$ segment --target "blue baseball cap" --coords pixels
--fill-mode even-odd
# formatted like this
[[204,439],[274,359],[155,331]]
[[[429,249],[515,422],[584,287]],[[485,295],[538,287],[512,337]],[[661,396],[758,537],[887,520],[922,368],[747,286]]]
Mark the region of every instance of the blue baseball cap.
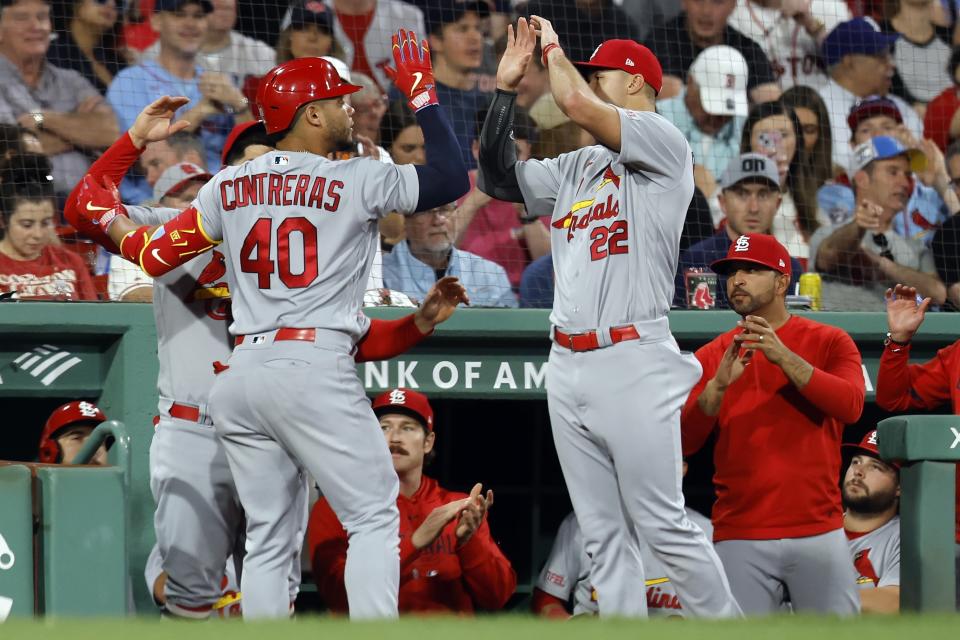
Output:
[[875,136],[870,140],[856,147],[853,152],[853,157],[849,172],[851,176],[864,169],[873,161],[887,159],[903,155],[909,159],[911,171],[918,172],[923,171],[927,165],[927,158],[923,152],[917,149],[907,149],[897,139],[887,136]]
[[457,22],[468,12],[476,13],[481,19],[489,16],[491,12],[491,7],[487,0],[429,0],[423,8],[426,26],[429,33],[438,34],[442,31],[443,26]]
[[838,63],[847,55],[872,55],[889,50],[897,39],[900,34],[886,34],[882,32],[876,22],[869,18],[858,17],[840,24],[830,32],[822,44],[821,52],[825,62],[828,67]]

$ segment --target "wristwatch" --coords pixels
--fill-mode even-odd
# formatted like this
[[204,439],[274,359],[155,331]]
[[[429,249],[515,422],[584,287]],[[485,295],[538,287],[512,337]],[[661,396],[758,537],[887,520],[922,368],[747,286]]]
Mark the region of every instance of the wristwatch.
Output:
[[44,127],[44,115],[41,111],[30,112],[30,114],[35,123],[36,129],[39,131],[43,131]]
[[887,331],[883,345],[884,344],[885,349],[887,347],[893,346],[902,348],[908,346],[910,343],[910,339],[905,342],[897,341],[892,338],[891,332]]

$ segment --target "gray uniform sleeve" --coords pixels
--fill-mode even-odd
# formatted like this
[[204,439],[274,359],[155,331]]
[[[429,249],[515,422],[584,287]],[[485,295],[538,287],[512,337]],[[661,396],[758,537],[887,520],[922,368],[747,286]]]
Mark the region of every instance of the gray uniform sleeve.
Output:
[[577,583],[581,571],[580,562],[580,557],[582,553],[582,544],[578,523],[573,512],[564,519],[559,528],[549,555],[535,585],[539,589],[555,597],[565,600],[569,599]]
[[515,164],[517,179],[524,198],[524,203],[529,214],[539,216],[552,215],[560,185],[561,174],[560,157],[551,159],[519,161]]
[[128,217],[134,222],[139,225],[143,225],[156,226],[161,225],[176,217],[181,211],[177,209],[160,207],[150,207],[135,205],[130,206],[126,206]]
[[618,161],[625,165],[632,165],[641,170],[670,178],[665,183],[670,184],[682,178],[684,170],[692,152],[686,140],[678,129],[664,117],[654,112],[644,111],[636,111],[618,108],[621,128],[621,146]]
[[359,185],[357,191],[362,203],[358,213],[364,214],[372,213],[374,219],[382,217],[393,211],[397,211],[406,215],[412,214],[415,210],[419,199],[419,181],[415,167],[411,165],[388,164],[369,158],[363,158],[355,162],[355,169],[359,175]]
[[202,187],[192,205],[198,212],[203,231],[209,239],[218,242],[223,239],[222,214],[218,199],[219,182],[215,176]]

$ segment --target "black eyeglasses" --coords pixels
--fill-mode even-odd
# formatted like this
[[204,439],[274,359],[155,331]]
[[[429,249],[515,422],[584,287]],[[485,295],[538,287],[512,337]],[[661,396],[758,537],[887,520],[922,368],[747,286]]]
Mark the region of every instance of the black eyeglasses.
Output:
[[884,234],[874,233],[872,236],[873,242],[881,248],[880,256],[888,259],[892,261],[896,261],[890,247],[889,242]]

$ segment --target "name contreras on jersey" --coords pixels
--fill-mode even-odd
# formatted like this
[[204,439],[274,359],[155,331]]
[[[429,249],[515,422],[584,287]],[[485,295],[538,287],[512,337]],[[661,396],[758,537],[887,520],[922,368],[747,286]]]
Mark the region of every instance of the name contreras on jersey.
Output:
[[338,209],[344,184],[341,180],[328,180],[324,177],[305,174],[260,173],[250,176],[241,176],[221,182],[219,186],[222,206],[224,211],[230,211],[247,206],[308,207],[333,212]]

